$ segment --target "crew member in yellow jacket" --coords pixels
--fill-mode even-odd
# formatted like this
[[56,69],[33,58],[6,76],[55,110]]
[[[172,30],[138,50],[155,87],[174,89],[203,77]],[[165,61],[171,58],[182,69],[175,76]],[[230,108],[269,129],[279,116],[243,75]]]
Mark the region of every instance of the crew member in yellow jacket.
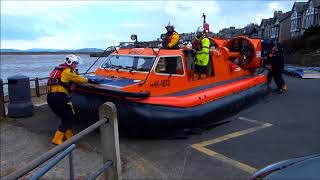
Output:
[[195,57],[195,65],[194,80],[202,79],[207,77],[207,68],[209,61],[209,57],[210,49],[209,51],[210,45],[210,41],[207,37],[203,28],[203,27],[200,26],[197,31],[196,34],[196,39],[194,43],[193,44],[196,56]]
[[179,49],[179,39],[180,39],[179,35],[175,30],[175,29],[174,25],[169,22],[167,26],[166,25],[167,34],[166,32],[165,37],[162,44],[163,46],[163,48],[170,49]]
[[61,123],[52,140],[52,143],[58,145],[63,142],[64,138],[68,139],[73,136],[72,125],[75,118],[75,112],[72,105],[71,101],[70,89],[72,85],[77,84],[90,83],[90,81],[94,81],[78,75],[76,68],[79,62],[79,57],[75,55],[67,55],[66,58],[65,63],[58,66],[50,73],[50,77],[47,84],[48,88],[47,101],[49,106],[56,115],[61,118]]

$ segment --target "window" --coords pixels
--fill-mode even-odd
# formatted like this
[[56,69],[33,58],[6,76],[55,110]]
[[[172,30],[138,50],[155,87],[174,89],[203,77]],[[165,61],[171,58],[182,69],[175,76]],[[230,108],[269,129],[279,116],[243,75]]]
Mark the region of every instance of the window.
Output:
[[183,65],[181,57],[179,56],[175,57],[173,56],[171,57],[160,57],[157,65],[155,70],[157,74],[158,73],[172,74],[176,74],[183,75],[184,73]]
[[298,27],[298,16],[296,7],[295,7],[291,16],[291,31],[296,31]]
[[275,36],[275,27],[272,27],[271,32],[271,38],[274,38]]
[[306,11],[306,25],[304,26],[309,27],[311,27],[314,23],[314,19],[315,11],[311,0]]
[[154,57],[136,56],[115,55],[112,55],[108,57],[108,58],[102,66],[102,68],[106,68],[115,69],[120,70],[118,69],[127,70],[131,70],[148,72],[152,67],[154,63],[155,58]]
[[293,31],[295,31],[297,28],[297,19],[293,19],[295,20],[292,20],[291,29]]
[[315,24],[318,24],[319,18],[319,11],[318,13],[319,9],[318,7],[316,10],[315,8]]

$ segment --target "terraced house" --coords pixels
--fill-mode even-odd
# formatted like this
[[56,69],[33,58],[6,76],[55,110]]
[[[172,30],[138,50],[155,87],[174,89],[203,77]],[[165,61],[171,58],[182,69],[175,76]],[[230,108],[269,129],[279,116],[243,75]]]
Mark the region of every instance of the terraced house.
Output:
[[304,11],[304,8],[307,3],[308,2],[295,2],[292,9],[291,20],[291,27],[290,31],[291,33],[291,37],[297,37],[301,35],[302,33],[302,19]]
[[272,18],[268,18],[270,19],[262,19],[260,26],[262,37],[263,39],[267,40],[271,40],[271,30],[272,20],[273,22]]
[[313,26],[320,25],[320,5],[320,0],[309,0],[306,5],[305,4],[304,11],[302,21],[302,32],[303,34],[304,30],[309,28]]
[[291,22],[291,18],[290,20],[291,14],[292,12],[290,11],[286,13],[284,13],[281,17],[280,19],[279,17],[279,37],[278,42],[282,42],[286,40],[289,40],[291,37],[290,32]]
[[285,21],[289,16],[291,13],[291,11],[284,13],[281,12],[283,11],[276,11],[274,14],[274,18],[273,16],[271,23],[272,21],[271,28],[271,40],[276,41],[274,42],[278,42],[281,40],[285,40],[289,38],[290,23],[288,23]]
[[310,27],[320,25],[320,0],[310,0],[306,2],[296,2],[294,3],[291,11],[284,13],[281,11],[275,11],[273,17],[268,19],[262,19],[260,26],[260,29],[263,39],[276,42],[280,42],[303,35],[304,31]]
[[276,42],[282,41],[290,38],[290,19],[291,11],[284,13],[281,11],[275,11],[273,17],[268,19],[262,19],[260,26],[262,37],[263,39]]

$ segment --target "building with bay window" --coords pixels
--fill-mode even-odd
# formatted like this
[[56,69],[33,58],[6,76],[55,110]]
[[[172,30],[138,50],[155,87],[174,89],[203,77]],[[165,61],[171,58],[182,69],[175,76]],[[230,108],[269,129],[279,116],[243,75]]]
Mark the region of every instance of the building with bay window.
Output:
[[295,2],[292,9],[291,20],[291,26],[290,30],[291,34],[291,37],[297,37],[301,35],[303,33],[302,28],[302,19],[305,7],[305,4],[306,6],[307,2]]
[[303,30],[307,29],[313,26],[319,25],[319,16],[320,4],[320,0],[309,0],[305,6],[302,23]]

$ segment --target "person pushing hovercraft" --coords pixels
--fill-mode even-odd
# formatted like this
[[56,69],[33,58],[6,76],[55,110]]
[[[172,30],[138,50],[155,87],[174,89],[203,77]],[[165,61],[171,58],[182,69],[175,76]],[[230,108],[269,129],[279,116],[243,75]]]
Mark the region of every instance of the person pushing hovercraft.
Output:
[[67,55],[64,64],[61,64],[57,67],[50,73],[50,77],[47,84],[48,87],[47,102],[52,111],[61,119],[61,123],[59,127],[56,131],[52,140],[52,143],[57,145],[62,144],[64,138],[69,139],[73,136],[72,125],[75,118],[75,111],[71,102],[71,94],[70,94],[72,86],[76,84],[91,83],[99,83],[93,79],[88,79],[79,75],[76,68],[79,63],[79,57],[75,55]]
[[282,76],[282,74],[284,67],[284,55],[283,49],[278,42],[277,44],[273,44],[271,51],[268,53],[263,63],[266,65],[269,65],[269,71],[267,75],[267,79],[269,84],[270,84],[273,78],[275,82],[277,87],[277,88],[275,91],[279,93],[283,93],[283,92],[287,91],[287,86]]

